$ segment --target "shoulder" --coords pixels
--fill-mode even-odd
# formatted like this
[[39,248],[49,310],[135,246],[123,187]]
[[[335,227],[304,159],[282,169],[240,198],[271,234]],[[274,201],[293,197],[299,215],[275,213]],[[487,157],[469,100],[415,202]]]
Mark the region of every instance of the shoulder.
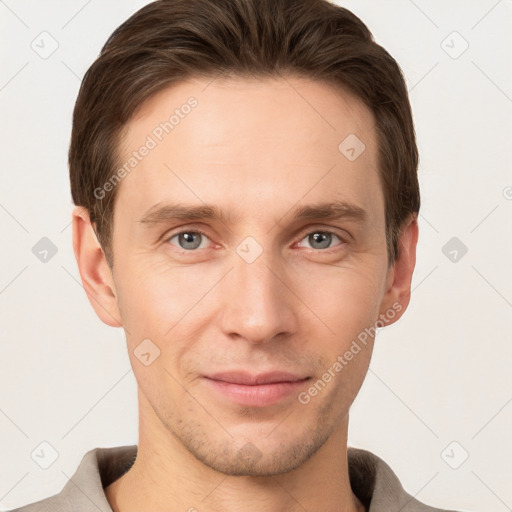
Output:
[[349,447],[347,452],[348,460],[350,481],[353,491],[363,503],[369,512],[389,512],[399,510],[403,512],[455,512],[457,511],[435,508],[421,502],[406,492],[397,476],[385,461],[369,451],[353,447]]
[[36,502],[28,504],[7,512],[113,512],[104,494],[104,488],[127,471],[133,462],[137,452],[137,445],[104,448],[106,447],[98,447],[87,452],[83,457],[75,472],[59,493]]

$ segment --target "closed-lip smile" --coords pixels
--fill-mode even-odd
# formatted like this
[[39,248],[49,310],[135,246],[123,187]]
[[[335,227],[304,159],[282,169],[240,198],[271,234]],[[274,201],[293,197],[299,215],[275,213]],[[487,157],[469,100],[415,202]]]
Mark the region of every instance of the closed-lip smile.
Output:
[[232,401],[240,405],[258,407],[268,406],[279,402],[296,392],[311,378],[308,376],[304,377],[293,373],[282,371],[273,371],[255,374],[243,371],[232,371],[216,373],[205,377],[206,382],[217,392],[228,398]]

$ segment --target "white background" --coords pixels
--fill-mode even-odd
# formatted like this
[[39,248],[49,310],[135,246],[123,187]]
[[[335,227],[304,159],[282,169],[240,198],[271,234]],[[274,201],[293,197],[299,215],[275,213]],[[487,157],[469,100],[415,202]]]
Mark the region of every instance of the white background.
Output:
[[[369,374],[351,412],[349,444],[374,451],[394,469],[406,490],[430,505],[459,510],[504,512],[512,509],[512,328],[512,203],[511,142],[512,128],[512,1],[355,0],[341,3],[357,13],[404,69],[411,96],[421,158],[420,173],[422,200],[419,247],[410,308],[401,321],[379,333]],[[136,385],[125,348],[122,330],[105,326],[96,317],[81,286],[71,247],[70,213],[72,208],[66,162],[72,111],[81,78],[111,32],[146,1],[68,0],[64,1],[8,0],[0,2],[0,177],[0,227],[2,235],[0,275],[0,509],[11,509],[59,492],[89,448],[137,443]],[[32,460],[31,453],[43,440],[52,444],[60,457],[45,471]],[[30,46],[46,30],[60,45],[53,54],[44,60]],[[46,264],[35,257],[31,248],[43,237],[48,237],[59,250]],[[441,250],[455,236],[469,251],[453,263]],[[451,469],[461,458],[464,449],[470,456],[458,469]]]

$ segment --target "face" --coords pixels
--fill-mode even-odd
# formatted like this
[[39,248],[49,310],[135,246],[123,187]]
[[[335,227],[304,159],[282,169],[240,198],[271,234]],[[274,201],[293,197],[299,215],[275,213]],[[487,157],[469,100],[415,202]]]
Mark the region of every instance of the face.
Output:
[[[353,96],[316,81],[291,77],[284,79],[244,79],[190,80],[165,90],[144,104],[127,126],[120,148],[121,166],[136,154],[137,164],[122,176],[115,207],[113,237],[113,302],[126,334],[131,363],[138,383],[142,429],[167,433],[207,466],[231,475],[267,475],[288,472],[309,460],[347,419],[348,412],[369,367],[376,322],[384,317],[391,323],[399,317],[402,308],[390,291],[395,274],[387,261],[383,196],[377,170],[377,144],[372,113]],[[252,387],[257,377],[266,382]]]

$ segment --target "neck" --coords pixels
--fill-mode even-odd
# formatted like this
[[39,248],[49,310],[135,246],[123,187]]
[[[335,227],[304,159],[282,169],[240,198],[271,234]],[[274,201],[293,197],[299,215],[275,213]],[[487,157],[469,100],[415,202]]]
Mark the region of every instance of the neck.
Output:
[[289,472],[265,476],[238,476],[226,475],[207,466],[194,457],[175,436],[162,426],[149,405],[140,403],[139,436],[137,458],[130,470],[104,490],[113,512],[138,512],[142,510],[157,510],[197,512],[233,512],[241,510],[245,512],[298,512],[320,510],[327,512],[364,512],[364,508],[352,491],[348,475],[347,444],[348,416],[344,418],[329,438],[304,464]]

